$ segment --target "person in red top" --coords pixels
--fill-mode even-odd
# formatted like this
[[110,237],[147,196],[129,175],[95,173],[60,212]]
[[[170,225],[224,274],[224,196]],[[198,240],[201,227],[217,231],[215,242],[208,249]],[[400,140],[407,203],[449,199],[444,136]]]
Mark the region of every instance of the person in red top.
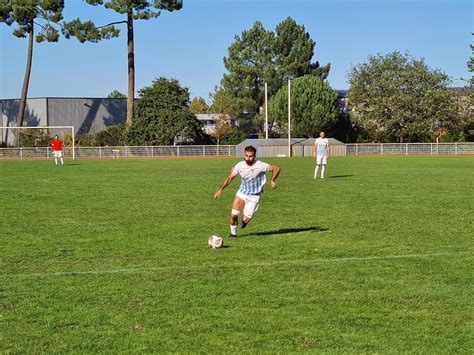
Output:
[[54,139],[51,143],[53,151],[54,158],[55,160],[55,164],[58,165],[58,158],[60,159],[61,163],[61,165],[64,165],[63,154],[62,152],[63,148],[63,144],[61,140],[59,139],[58,135],[55,135]]

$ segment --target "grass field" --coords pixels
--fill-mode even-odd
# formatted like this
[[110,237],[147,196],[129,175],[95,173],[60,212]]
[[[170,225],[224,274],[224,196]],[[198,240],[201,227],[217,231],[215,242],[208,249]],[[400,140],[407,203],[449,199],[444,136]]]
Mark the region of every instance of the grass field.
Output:
[[0,353],[129,352],[374,352],[473,353],[473,203],[474,157],[363,157],[330,159],[326,179],[312,180],[313,159],[262,159],[282,167],[278,190],[266,190],[258,213],[236,240],[225,240],[225,247],[214,251],[207,248],[207,238],[212,234],[228,235],[228,215],[238,182],[226,189],[221,200],[213,201],[213,195],[237,159],[113,160],[68,160],[63,168],[48,161],[0,161]]

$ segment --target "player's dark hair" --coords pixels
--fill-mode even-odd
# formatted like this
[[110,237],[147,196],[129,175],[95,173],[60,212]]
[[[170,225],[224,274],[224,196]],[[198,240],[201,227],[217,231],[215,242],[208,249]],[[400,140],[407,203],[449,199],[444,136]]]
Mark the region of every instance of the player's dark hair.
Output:
[[247,152],[253,152],[255,156],[257,151],[256,148],[250,145],[250,146],[245,147],[244,151],[245,150]]

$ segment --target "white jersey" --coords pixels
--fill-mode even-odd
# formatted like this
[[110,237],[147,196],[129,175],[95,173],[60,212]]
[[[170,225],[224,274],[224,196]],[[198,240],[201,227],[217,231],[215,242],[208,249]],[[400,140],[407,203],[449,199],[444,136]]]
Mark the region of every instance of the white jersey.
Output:
[[259,195],[263,190],[264,185],[266,182],[266,177],[265,173],[269,170],[270,166],[269,164],[256,160],[253,165],[249,166],[244,160],[240,162],[235,165],[232,171],[232,176],[240,175],[241,179],[241,184],[239,190],[242,194],[249,195]]
[[329,142],[327,138],[322,138],[320,137],[315,140],[315,144],[317,152],[317,156],[327,157],[327,148],[329,144]]

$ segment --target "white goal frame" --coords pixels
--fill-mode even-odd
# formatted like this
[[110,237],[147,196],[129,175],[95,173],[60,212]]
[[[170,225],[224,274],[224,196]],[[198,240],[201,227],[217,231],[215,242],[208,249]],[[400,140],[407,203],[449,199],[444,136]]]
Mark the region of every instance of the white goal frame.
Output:
[[9,130],[14,129],[12,130],[33,129],[69,129],[71,130],[72,142],[72,159],[75,160],[75,135],[74,126],[24,126],[20,127],[10,126],[0,126],[0,130],[2,130],[2,136],[3,134],[3,130]]

